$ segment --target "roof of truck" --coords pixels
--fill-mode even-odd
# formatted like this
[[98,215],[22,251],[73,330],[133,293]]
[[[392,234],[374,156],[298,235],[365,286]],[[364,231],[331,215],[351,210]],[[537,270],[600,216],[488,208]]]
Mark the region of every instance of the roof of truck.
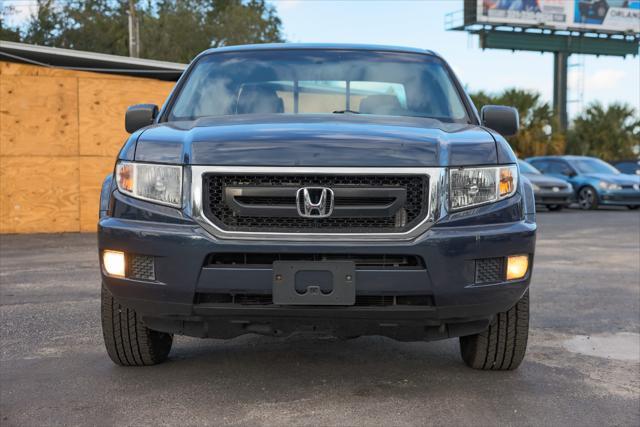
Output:
[[315,43],[268,43],[264,44],[255,44],[231,46],[216,48],[212,48],[205,51],[201,54],[220,52],[247,51],[256,50],[280,50],[303,49],[334,50],[356,50],[379,51],[414,53],[429,54],[439,56],[433,51],[424,49],[409,47],[380,45],[368,44]]

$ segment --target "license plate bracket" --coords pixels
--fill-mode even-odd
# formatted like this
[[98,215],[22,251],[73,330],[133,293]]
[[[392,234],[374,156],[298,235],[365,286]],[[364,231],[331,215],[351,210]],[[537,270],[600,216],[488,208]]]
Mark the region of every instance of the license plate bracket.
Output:
[[355,305],[355,264],[351,261],[274,261],[273,266],[273,303],[281,305]]

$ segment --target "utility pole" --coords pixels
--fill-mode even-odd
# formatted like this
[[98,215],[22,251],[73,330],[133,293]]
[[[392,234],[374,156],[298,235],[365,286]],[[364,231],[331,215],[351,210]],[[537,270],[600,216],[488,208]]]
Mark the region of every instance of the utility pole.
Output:
[[569,53],[562,51],[554,52],[554,73],[553,104],[555,114],[558,116],[560,129],[564,133],[567,129],[568,123],[567,104],[567,100],[568,61]]
[[128,17],[129,37],[129,56],[132,57],[136,57],[136,58],[140,56],[140,45],[139,26],[139,22],[136,14],[135,1],[137,0],[129,0],[129,13]]

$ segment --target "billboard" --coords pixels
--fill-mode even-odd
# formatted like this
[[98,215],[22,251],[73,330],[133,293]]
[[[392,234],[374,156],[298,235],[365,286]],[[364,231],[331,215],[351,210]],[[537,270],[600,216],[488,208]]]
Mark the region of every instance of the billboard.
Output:
[[476,0],[476,20],[480,23],[500,24],[518,26],[541,26],[546,28],[562,30],[569,29],[586,30],[608,32],[640,32],[640,0]]
[[636,32],[640,32],[640,0],[575,0],[574,13],[574,26],[588,29],[610,31],[625,31],[630,30]]

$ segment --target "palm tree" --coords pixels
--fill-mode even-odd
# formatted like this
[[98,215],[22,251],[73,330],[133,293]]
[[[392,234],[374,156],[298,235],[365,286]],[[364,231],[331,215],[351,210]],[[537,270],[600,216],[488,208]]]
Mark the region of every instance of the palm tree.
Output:
[[568,137],[567,152],[572,154],[589,155],[598,157],[607,160],[634,158],[640,154],[640,119],[636,113],[635,109],[628,105],[615,103],[605,107],[600,102],[594,102],[578,117],[574,121]]
[[493,104],[513,106],[518,110],[520,118],[520,131],[515,136],[507,138],[515,153],[520,157],[549,154],[563,154],[565,147],[565,139],[563,134],[553,130],[558,129],[557,120],[552,109],[548,103],[541,100],[541,95],[533,91],[511,88],[497,95],[491,95],[481,91],[471,95],[474,102],[479,109],[484,105]]

